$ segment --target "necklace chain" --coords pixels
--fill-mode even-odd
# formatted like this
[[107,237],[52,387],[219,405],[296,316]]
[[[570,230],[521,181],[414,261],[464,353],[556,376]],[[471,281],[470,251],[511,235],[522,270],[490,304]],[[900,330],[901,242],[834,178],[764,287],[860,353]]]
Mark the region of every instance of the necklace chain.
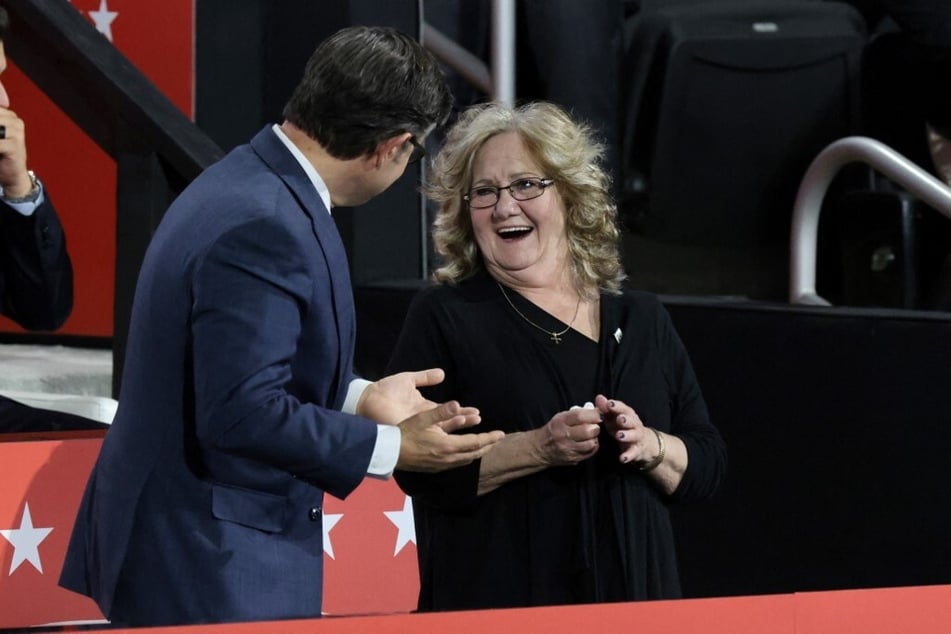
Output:
[[559,332],[548,330],[538,325],[523,314],[514,304],[508,296],[503,286],[497,282],[502,295],[506,300],[512,309],[526,322],[537,329],[547,334],[556,345],[561,343],[561,337],[570,330],[578,315],[580,307],[581,299],[580,294],[578,299],[572,320],[568,324],[566,328]]

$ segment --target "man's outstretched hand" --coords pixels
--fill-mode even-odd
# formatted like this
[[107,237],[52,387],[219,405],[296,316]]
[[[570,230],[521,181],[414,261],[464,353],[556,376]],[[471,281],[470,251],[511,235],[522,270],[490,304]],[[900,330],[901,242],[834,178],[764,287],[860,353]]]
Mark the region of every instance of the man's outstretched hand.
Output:
[[417,388],[435,385],[443,381],[445,374],[442,369],[433,368],[420,371],[403,372],[387,376],[372,383],[365,389],[356,407],[356,413],[381,424],[396,425],[405,419],[414,415],[434,408],[438,404],[423,397]]
[[399,424],[402,437],[399,457],[396,468],[404,471],[436,472],[462,466],[482,457],[505,435],[502,431],[496,431],[474,434],[453,434],[452,432],[478,424],[481,420],[478,410],[472,407],[462,407],[457,401],[451,401],[407,418]]

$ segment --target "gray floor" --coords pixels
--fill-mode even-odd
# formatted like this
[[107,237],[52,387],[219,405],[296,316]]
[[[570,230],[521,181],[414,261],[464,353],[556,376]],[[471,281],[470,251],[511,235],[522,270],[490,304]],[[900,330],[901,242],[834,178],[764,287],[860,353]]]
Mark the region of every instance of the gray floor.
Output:
[[0,390],[111,397],[111,391],[113,363],[111,350],[103,349],[74,348],[60,345],[52,346],[13,344],[0,344]]

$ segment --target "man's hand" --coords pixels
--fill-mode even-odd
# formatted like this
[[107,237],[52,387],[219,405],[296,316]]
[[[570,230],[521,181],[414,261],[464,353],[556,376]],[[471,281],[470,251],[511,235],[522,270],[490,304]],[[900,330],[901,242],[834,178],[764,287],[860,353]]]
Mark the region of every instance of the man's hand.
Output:
[[27,163],[25,133],[25,124],[15,113],[7,108],[0,107],[0,125],[4,130],[3,137],[0,141],[0,186],[7,198],[15,198],[26,196],[32,189],[33,185],[27,170]]
[[455,400],[409,417],[399,424],[402,436],[399,459],[395,468],[408,471],[435,472],[462,466],[482,457],[505,436],[503,432],[497,431],[475,434],[465,434],[455,435],[451,432],[478,424],[481,420],[477,408],[463,407]]
[[367,386],[356,405],[356,414],[382,424],[395,425],[414,415],[435,408],[437,404],[424,398],[417,388],[439,384],[444,380],[445,374],[442,369],[429,369],[415,372],[405,372],[387,376]]

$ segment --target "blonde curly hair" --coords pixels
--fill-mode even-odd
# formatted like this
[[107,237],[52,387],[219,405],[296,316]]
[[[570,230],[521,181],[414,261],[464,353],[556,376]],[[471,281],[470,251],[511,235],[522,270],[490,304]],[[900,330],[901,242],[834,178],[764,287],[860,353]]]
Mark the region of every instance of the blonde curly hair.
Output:
[[532,102],[517,108],[497,103],[479,104],[466,109],[449,131],[444,144],[432,162],[428,180],[422,191],[439,206],[433,229],[434,246],[442,261],[433,274],[434,281],[454,285],[485,268],[476,243],[468,206],[462,197],[471,187],[471,173],[475,155],[487,140],[501,133],[514,132],[520,136],[527,149],[546,177],[553,179],[565,204],[565,228],[573,280],[580,293],[594,288],[617,294],[626,276],[620,261],[618,245],[620,234],[617,224],[617,209],[610,192],[610,178],[601,166],[605,150],[587,125],[575,122],[562,108],[548,102]]

